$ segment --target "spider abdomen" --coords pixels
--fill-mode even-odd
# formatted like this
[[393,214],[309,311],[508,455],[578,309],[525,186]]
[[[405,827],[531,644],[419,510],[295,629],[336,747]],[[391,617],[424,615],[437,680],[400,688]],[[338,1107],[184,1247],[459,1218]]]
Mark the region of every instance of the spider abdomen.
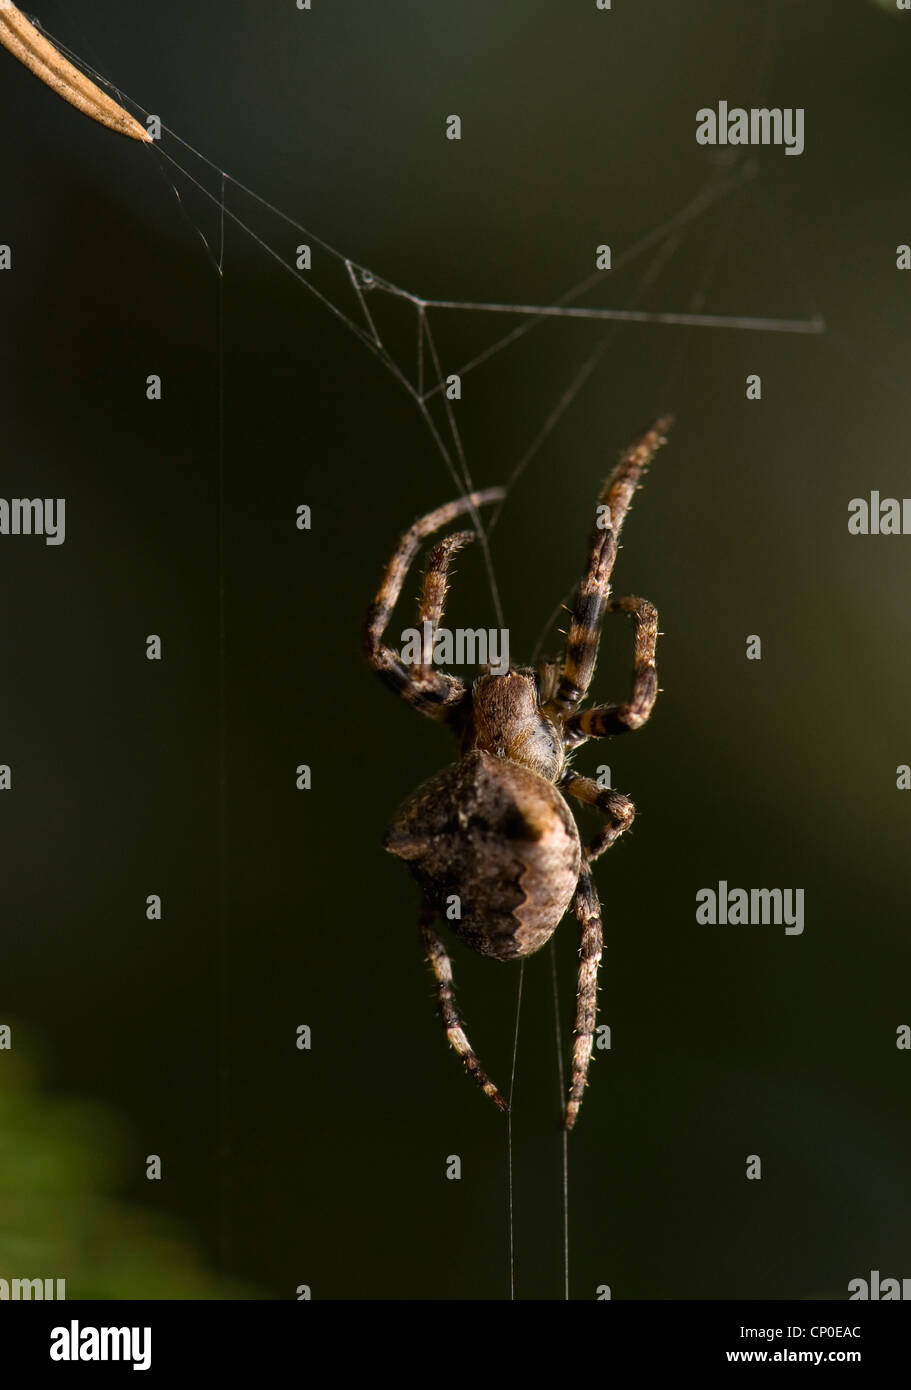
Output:
[[524,766],[485,751],[475,749],[422,785],[400,809],[387,834],[384,847],[405,860],[434,907],[457,934],[482,955],[505,960],[534,954],[550,938],[571,902],[581,867],[581,847],[574,818],[556,786]]

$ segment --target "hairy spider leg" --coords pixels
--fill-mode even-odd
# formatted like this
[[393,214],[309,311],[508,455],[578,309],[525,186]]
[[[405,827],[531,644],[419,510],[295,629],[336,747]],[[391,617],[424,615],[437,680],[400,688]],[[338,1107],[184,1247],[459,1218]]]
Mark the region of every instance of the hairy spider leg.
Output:
[[429,555],[418,606],[417,626],[422,635],[421,663],[415,670],[416,679],[423,680],[429,675],[433,660],[434,636],[443,616],[448,588],[449,569],[453,557],[460,549],[474,541],[475,532],[465,531],[450,534],[434,546]]
[[647,600],[631,596],[607,602],[606,612],[626,612],[634,617],[635,623],[633,687],[629,702],[594,706],[569,716],[564,723],[566,749],[573,749],[591,738],[601,738],[635,731],[646,723],[652,711],[658,692],[657,673],[655,663],[658,632],[658,617],[656,608]]
[[666,442],[665,432],[670,426],[670,417],[659,420],[623,453],[617,465],[604,484],[598,502],[598,519],[592,535],[588,567],[580,583],[570,621],[561,677],[555,694],[549,702],[549,708],[556,716],[564,719],[572,714],[587,694],[595,669],[603,619],[608,606],[611,574],[616,560],[619,534],[641,476],[659,448]]
[[603,947],[603,932],[599,899],[590,871],[590,864],[609,848],[632,824],[635,814],[633,803],[623,794],[600,786],[592,779],[567,773],[560,783],[561,790],[601,811],[607,818],[607,823],[588,845],[572,908],[581,926],[577,996],[571,1081],[565,1116],[565,1127],[571,1130],[577,1118],[587,1080],[592,1051],[597,1009],[598,972]]
[[579,970],[571,1082],[564,1123],[567,1130],[572,1129],[577,1118],[587,1080],[592,1051],[597,1008],[598,973],[602,954],[603,938],[600,903],[590,872],[587,867],[582,871],[572,906],[581,928]]
[[436,982],[439,1011],[449,1043],[461,1058],[466,1069],[488,1097],[504,1112],[509,1108],[505,1098],[484,1071],[468,1040],[455,1000],[451,961],[441,938],[431,925],[435,914],[432,906],[425,902],[420,919],[419,930],[426,958]]
[[[438,720],[446,720],[466,695],[463,681],[422,663],[409,666],[383,640],[386,628],[416,553],[422,541],[453,519],[480,506],[504,499],[505,489],[496,487],[475,492],[443,505],[414,523],[402,537],[389,563],[375,599],[368,613],[364,631],[364,647],[367,659],[388,686],[423,714]],[[425,612],[438,622],[441,615],[448,561],[456,545],[442,552],[436,564],[428,566],[419,613]]]
[[561,791],[572,796],[599,811],[606,817],[606,824],[598,834],[594,836],[585,850],[585,863],[590,865],[614,843],[616,839],[630,828],[635,817],[635,806],[625,794],[600,786],[594,779],[568,772],[558,785]]

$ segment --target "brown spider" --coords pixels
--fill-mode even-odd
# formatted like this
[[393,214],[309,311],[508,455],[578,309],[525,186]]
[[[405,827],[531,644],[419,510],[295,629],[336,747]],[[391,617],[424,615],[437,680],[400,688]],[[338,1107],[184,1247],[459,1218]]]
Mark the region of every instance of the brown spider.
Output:
[[[504,1111],[508,1105],[471,1048],[455,1003],[451,962],[433,922],[455,903],[459,913],[451,928],[479,953],[504,961],[531,955],[548,942],[570,904],[582,927],[571,1083],[565,1116],[566,1129],[572,1128],[579,1111],[593,1046],[598,970],[603,946],[600,906],[590,866],[630,825],[636,811],[628,798],[568,769],[568,756],[585,741],[633,731],[647,722],[658,692],[655,659],[658,614],[650,602],[636,597],[609,599],[609,582],[617,554],[619,533],[641,475],[662,443],[671,420],[661,418],[628,449],[602,488],[586,570],[575,598],[563,660],[496,674],[485,670],[471,686],[432,667],[433,640],[443,615],[449,565],[455,552],[474,538],[471,532],[451,533],[431,550],[419,605],[418,629],[424,636],[421,662],[408,666],[382,639],[419,544],[456,516],[505,496],[502,488],[477,492],[442,506],[415,523],[400,540],[364,626],[367,659],[388,686],[423,713],[450,726],[461,745],[461,758],[425,783],[401,807],[385,838],[385,848],[407,861],[424,894],[419,933],[435,979],[441,1016],[449,1041],[484,1092]],[[633,690],[629,702],[581,709],[594,673],[604,613],[630,613],[635,622]],[[564,792],[602,811],[607,823],[584,850]]]

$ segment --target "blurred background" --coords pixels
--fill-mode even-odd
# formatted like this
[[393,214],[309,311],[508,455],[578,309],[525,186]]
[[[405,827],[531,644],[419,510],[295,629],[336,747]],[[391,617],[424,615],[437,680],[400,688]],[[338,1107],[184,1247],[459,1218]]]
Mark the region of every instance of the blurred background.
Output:
[[[527,660],[553,608],[579,578],[594,497],[618,450],[661,410],[678,420],[629,518],[614,583],[658,604],[662,695],[644,732],[580,752],[580,771],[606,764],[640,810],[634,830],[597,865],[608,942],[599,1000],[614,1046],[598,1058],[569,1155],[570,1291],[582,1299],[608,1283],[615,1298],[845,1298],[852,1277],[911,1275],[909,1054],[896,1050],[896,1028],[911,1021],[907,794],[896,789],[896,767],[911,761],[908,538],[848,536],[850,499],[907,494],[907,278],[896,270],[896,245],[911,240],[906,151],[909,16],[864,0],[553,5],[526,0],[314,4],[41,0],[42,24],[209,162],[169,135],[151,152],[90,124],[3,54],[0,232],[14,265],[0,280],[5,495],[67,498],[66,544],[7,538],[0,545],[0,639],[4,656],[0,753],[14,784],[1,799],[0,1022],[12,1026],[13,1051],[0,1052],[0,1276],[66,1277],[69,1297],[255,1297],[493,1299],[508,1297],[505,1121],[464,1078],[442,1037],[416,938],[417,890],[380,841],[399,802],[454,755],[446,735],[382,689],[360,656],[360,623],[403,527],[459,491],[410,397],[360,341],[284,268],[306,236],[230,184],[221,282],[218,210],[168,157],[217,196],[220,168],[315,235],[311,284],[353,319],[358,306],[326,245],[425,298],[549,305],[593,271],[595,246],[610,243],[615,261],[585,305],[824,320],[824,335],[549,320],[465,375],[457,420],[475,485],[506,480],[593,353],[597,365],[516,480],[490,544],[515,660]],[[512,1118],[517,1296],[562,1297],[561,1135],[550,955],[527,963]],[[455,947],[456,982],[472,1040],[493,1077],[508,1084],[518,973]],[[694,113],[720,101],[806,109],[805,153],[697,147]],[[806,929],[696,925],[695,893],[719,882],[806,890]],[[508,316],[430,311],[443,371],[456,370],[522,322]],[[479,546],[459,557],[448,625],[494,626],[490,587]],[[414,370],[414,308],[373,290],[368,304],[398,360]],[[631,630],[607,632],[594,690],[621,699],[631,671]],[[569,918],[555,939],[565,1052],[574,1000],[577,930]],[[463,118],[461,143],[443,138],[450,113]],[[149,633],[162,636],[163,661],[145,660]],[[145,400],[149,374],[163,377],[162,402]],[[762,1157],[762,1181],[745,1180],[747,1155]],[[146,1180],[148,1154],[161,1155],[162,1181]],[[762,401],[745,399],[750,373],[762,376]],[[745,660],[748,635],[761,636],[762,661]],[[162,896],[162,921],[146,920],[148,895]],[[411,624],[413,584],[392,630]],[[312,767],[312,790],[295,789],[299,763]],[[300,504],[312,507],[312,530],[295,529]]]

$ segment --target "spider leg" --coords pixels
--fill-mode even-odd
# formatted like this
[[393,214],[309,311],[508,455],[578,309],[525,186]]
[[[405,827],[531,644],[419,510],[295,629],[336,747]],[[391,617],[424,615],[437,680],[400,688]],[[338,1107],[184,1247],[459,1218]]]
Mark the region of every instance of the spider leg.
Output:
[[599,900],[589,867],[632,823],[636,812],[632,802],[623,794],[600,786],[592,779],[567,773],[560,784],[562,790],[603,812],[608,822],[592,840],[585,851],[583,865],[572,906],[581,926],[580,957],[571,1084],[565,1119],[565,1127],[570,1130],[575,1123],[581,1103],[591,1057],[597,1009],[597,981],[603,943],[603,932]]
[[589,865],[610,847],[620,835],[629,829],[635,817],[635,807],[628,797],[621,793],[601,786],[593,779],[568,772],[560,782],[560,789],[566,793],[602,812],[606,818],[606,824],[585,849],[585,861]]
[[417,626],[422,635],[422,650],[421,661],[415,668],[415,679],[422,681],[431,678],[434,641],[434,636],[443,616],[448,585],[448,572],[452,558],[457,551],[475,540],[475,532],[465,531],[451,534],[436,544],[429,556],[418,607]]
[[[426,642],[423,646],[421,662],[411,665],[403,662],[399,654],[383,642],[385,631],[411,564],[422,541],[453,519],[484,504],[502,499],[505,494],[503,488],[492,488],[470,494],[442,506],[416,522],[403,536],[388,565],[376,597],[368,613],[364,630],[364,648],[368,660],[387,685],[421,712],[437,720],[447,720],[452,710],[465,698],[465,688],[461,680],[431,668]],[[436,563],[432,558],[425,579],[419,615],[427,615],[436,624],[441,616],[449,557],[463,540],[461,536],[458,541],[438,551]]]
[[560,679],[561,671],[561,663],[553,661],[546,660],[538,663],[536,670],[539,688],[539,699],[542,706],[549,706],[555,696]]
[[496,1105],[503,1111],[508,1110],[508,1104],[496,1086],[485,1073],[467,1038],[462,1020],[456,1006],[451,962],[443,941],[432,925],[434,914],[433,908],[425,901],[419,925],[421,939],[427,961],[431,968],[436,984],[439,1010],[448,1041],[461,1058],[467,1071]]
[[670,418],[661,418],[627,449],[603,486],[599,499],[596,525],[592,536],[588,566],[580,584],[571,617],[560,680],[555,694],[549,703],[549,711],[561,718],[571,715],[587,693],[595,668],[603,619],[608,603],[611,575],[617,555],[619,533],[642,474],[665,440],[664,432],[670,425]]
[[570,716],[564,724],[566,748],[573,749],[590,738],[599,738],[634,731],[646,723],[652,711],[658,691],[655,660],[658,618],[656,608],[649,601],[635,597],[627,597],[608,603],[608,611],[630,613],[635,619],[634,666],[632,695],[627,703],[595,706]]
[[567,1131],[574,1126],[580,1108],[592,1053],[597,1006],[598,970],[602,952],[603,934],[599,899],[587,863],[581,872],[572,905],[581,927],[580,953],[571,1083],[564,1121]]

